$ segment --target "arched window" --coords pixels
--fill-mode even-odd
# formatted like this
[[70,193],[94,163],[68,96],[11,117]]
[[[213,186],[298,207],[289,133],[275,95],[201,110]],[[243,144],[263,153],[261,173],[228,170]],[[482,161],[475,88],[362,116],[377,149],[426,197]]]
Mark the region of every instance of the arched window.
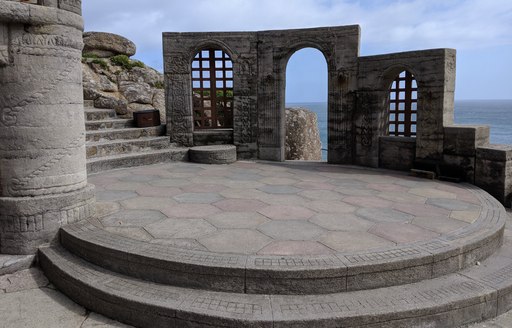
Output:
[[204,49],[197,53],[192,63],[193,112],[194,129],[212,129],[233,128],[233,65],[230,56],[220,49]]
[[416,137],[417,110],[417,103],[418,87],[414,77],[409,71],[402,71],[393,82],[390,89],[389,102],[389,135],[395,136]]

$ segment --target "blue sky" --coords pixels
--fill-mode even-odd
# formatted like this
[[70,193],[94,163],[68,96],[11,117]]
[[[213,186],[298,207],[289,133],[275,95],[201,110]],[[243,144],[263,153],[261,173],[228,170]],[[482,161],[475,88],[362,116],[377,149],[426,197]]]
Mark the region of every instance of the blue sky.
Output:
[[[456,99],[512,99],[512,0],[336,0],[153,0],[137,1],[115,0],[85,0],[83,4],[86,31],[102,31],[120,34],[134,41],[138,47],[135,57],[160,70],[162,65],[161,33],[167,31],[185,32],[190,31],[244,31],[358,24],[362,27],[361,55],[366,55],[434,48],[454,48],[458,50]],[[326,65],[321,53],[312,49],[305,49],[292,56],[287,71],[287,102],[322,101],[326,100]]]

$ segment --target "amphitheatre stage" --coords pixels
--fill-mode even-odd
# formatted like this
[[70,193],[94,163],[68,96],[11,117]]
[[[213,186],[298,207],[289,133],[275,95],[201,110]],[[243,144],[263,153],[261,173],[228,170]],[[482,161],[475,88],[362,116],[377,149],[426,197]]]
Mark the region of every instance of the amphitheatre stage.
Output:
[[98,218],[63,227],[60,236],[60,245],[40,250],[41,265],[47,276],[60,290],[87,308],[124,322],[143,327],[185,326],[226,327],[408,327],[431,325],[445,327],[465,324],[494,316],[507,308],[508,290],[511,286],[512,250],[507,244],[500,249],[507,214],[501,205],[486,193],[468,184],[458,184],[415,178],[398,172],[309,162],[260,162],[240,161],[229,165],[210,165],[187,163],[169,163],[110,171],[89,176],[89,180],[96,185]]

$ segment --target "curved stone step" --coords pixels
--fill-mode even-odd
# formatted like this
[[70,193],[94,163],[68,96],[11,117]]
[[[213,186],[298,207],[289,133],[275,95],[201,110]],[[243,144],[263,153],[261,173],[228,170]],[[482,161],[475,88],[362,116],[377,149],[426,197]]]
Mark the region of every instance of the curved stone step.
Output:
[[159,150],[153,150],[140,153],[131,153],[116,155],[87,159],[87,170],[88,174],[95,173],[112,169],[132,167],[152,164],[171,161],[188,161],[188,148],[171,148],[173,147]]
[[472,267],[462,272],[412,284],[369,290],[319,295],[261,295],[215,292],[157,284],[117,274],[91,264],[71,254],[61,247],[44,248],[39,250],[39,260],[42,268],[50,281],[73,300],[89,309],[125,323],[141,327],[271,327],[275,328],[294,327],[391,327],[395,328],[428,327],[454,327],[491,318],[510,309],[512,302],[512,261],[511,248],[508,244],[504,249],[481,265]]
[[87,121],[89,121],[108,120],[116,117],[116,113],[115,110],[111,109],[88,108],[87,108],[84,108],[85,119],[87,123]]
[[207,164],[228,164],[236,162],[237,158],[237,152],[236,146],[232,145],[211,145],[207,146],[198,146],[190,148],[190,160],[191,162]]
[[86,142],[95,142],[111,140],[128,139],[135,139],[143,137],[157,136],[161,136],[165,134],[165,125],[161,125],[159,126],[143,128],[134,128],[114,129],[110,130],[90,131],[86,132]]
[[87,159],[131,153],[144,153],[153,150],[169,148],[170,144],[170,141],[168,137],[164,136],[165,137],[143,137],[138,139],[128,140],[100,141],[102,142],[88,142],[86,146]]
[[456,272],[488,257],[501,245],[504,227],[507,214],[500,203],[480,189],[473,188],[483,207],[479,220],[468,226],[432,240],[373,250],[317,256],[282,256],[242,255],[180,249],[171,246],[146,243],[110,233],[88,222],[82,222],[61,228],[61,245],[90,262],[120,273],[157,282],[179,286],[220,291],[261,294],[267,293],[278,294],[317,294],[386,287],[425,280]]
[[109,129],[121,129],[125,128],[134,127],[134,121],[131,119],[106,119],[108,120],[88,121],[85,123],[86,129],[86,131],[111,130]]

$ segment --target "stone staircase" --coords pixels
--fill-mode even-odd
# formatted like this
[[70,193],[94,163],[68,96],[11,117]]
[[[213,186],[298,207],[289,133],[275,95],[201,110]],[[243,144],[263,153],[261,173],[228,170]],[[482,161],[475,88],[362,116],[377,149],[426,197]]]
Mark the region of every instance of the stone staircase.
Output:
[[59,245],[40,249],[39,260],[42,268],[51,282],[76,302],[96,312],[137,327],[264,327],[272,328],[297,327],[386,327],[390,328],[431,327],[455,327],[492,318],[512,309],[512,242],[503,236],[507,214],[499,203],[483,192],[478,193],[484,207],[480,216],[473,224],[432,240],[367,251],[327,255],[277,256],[229,254],[186,249],[148,243],[113,234],[103,229],[98,221],[81,222],[61,228]]
[[169,137],[165,136],[165,125],[143,128],[135,128],[133,120],[117,118],[114,110],[94,108],[92,101],[85,101],[86,139],[87,169],[88,173],[94,173],[110,169],[144,165],[168,161],[188,161],[188,148],[181,148],[170,144]]

